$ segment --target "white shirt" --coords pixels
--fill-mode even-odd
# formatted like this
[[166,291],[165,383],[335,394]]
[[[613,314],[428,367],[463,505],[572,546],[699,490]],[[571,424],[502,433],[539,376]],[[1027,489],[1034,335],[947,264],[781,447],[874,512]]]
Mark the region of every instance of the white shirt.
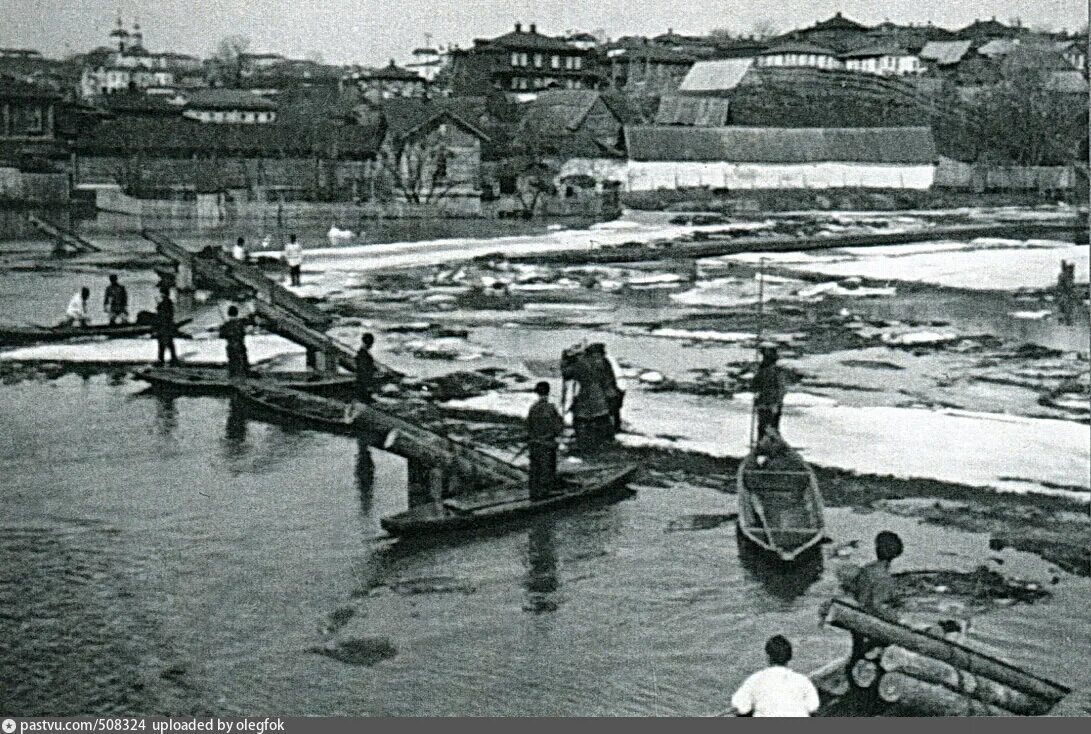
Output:
[[303,258],[302,246],[297,242],[294,243],[290,242],[284,246],[284,254],[286,262],[290,266],[298,266],[302,264]]
[[86,304],[82,297],[81,293],[77,292],[72,298],[69,303],[66,310],[66,315],[71,318],[87,318],[88,316],[86,308]]
[[234,259],[242,261],[246,260],[246,252],[244,248],[238,245],[234,245],[232,253]]
[[817,689],[809,678],[784,666],[771,666],[748,677],[732,697],[731,704],[741,714],[751,714],[756,717],[808,717],[818,710],[820,701]]

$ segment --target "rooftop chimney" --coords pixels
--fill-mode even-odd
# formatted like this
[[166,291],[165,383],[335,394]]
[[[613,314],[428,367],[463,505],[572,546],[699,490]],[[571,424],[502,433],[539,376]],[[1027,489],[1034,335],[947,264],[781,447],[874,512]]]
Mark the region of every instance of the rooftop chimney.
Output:
[[515,22],[515,32],[517,33],[521,33],[522,31],[522,27],[521,23],[517,22],[516,24]]
[[537,32],[535,23],[531,23],[529,27],[529,31],[532,35],[533,34]]

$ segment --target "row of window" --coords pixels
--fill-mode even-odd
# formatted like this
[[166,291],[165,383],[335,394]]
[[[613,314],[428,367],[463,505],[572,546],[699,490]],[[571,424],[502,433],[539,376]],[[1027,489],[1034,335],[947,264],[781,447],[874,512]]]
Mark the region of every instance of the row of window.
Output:
[[584,88],[582,79],[559,79],[548,77],[512,77],[510,81],[510,89],[515,90],[528,90],[545,89],[555,86],[570,89],[580,89]]
[[[540,53],[530,54],[526,52],[511,52],[511,67],[529,67],[533,64],[533,68],[545,68],[546,56]],[[578,70],[582,69],[583,58],[579,56],[563,56],[554,54],[549,57],[549,68],[555,69]]]
[[194,112],[186,111],[183,116],[196,118],[203,122],[228,122],[259,123],[272,122],[275,118],[274,112],[206,111]]

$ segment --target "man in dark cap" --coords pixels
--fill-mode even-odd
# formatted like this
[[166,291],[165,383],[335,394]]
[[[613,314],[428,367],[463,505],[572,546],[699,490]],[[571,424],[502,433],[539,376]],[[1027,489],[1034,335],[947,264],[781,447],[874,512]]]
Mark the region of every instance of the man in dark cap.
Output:
[[541,381],[534,387],[539,400],[529,409],[526,422],[529,458],[529,494],[532,501],[546,496],[554,490],[556,482],[557,441],[563,432],[564,425],[561,416],[549,400],[550,386],[548,382]]
[[239,310],[235,305],[231,305],[227,312],[228,318],[220,327],[219,334],[226,342],[226,350],[229,375],[233,378],[246,377],[249,369],[247,351],[245,342],[246,332],[246,324],[244,320],[239,318]]
[[361,345],[356,355],[355,362],[355,390],[353,400],[346,409],[345,420],[349,422],[355,419],[360,408],[358,404],[372,404],[375,387],[377,370],[374,358],[370,351],[376,339],[372,333],[364,333],[361,338]]
[[755,410],[757,417],[757,436],[759,440],[770,427],[779,430],[779,423],[784,399],[786,391],[782,374],[777,364],[778,355],[776,347],[771,344],[764,344],[760,347],[761,362],[755,374],[752,384]]
[[127,289],[119,283],[118,275],[112,273],[109,277],[109,284],[105,290],[104,296],[103,307],[108,317],[108,321],[111,325],[120,322],[124,323],[128,318],[128,296]]
[[160,288],[160,299],[156,309],[155,331],[158,349],[158,356],[157,361],[161,366],[164,362],[165,356],[169,352],[171,365],[178,365],[179,361],[174,342],[176,331],[174,303],[170,297],[170,288],[165,286]]

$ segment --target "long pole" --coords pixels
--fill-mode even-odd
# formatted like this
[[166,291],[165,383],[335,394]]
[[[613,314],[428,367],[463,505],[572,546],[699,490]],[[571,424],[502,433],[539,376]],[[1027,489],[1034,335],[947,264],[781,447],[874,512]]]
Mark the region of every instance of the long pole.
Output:
[[[763,314],[764,292],[764,274],[765,258],[760,258],[759,263],[759,281],[758,306],[757,312],[758,318],[757,333],[755,347],[755,355],[756,361],[760,361],[760,348],[763,337]],[[752,452],[755,442],[756,420],[756,406],[757,396],[755,392],[752,401],[752,405],[749,438],[749,448]]]

